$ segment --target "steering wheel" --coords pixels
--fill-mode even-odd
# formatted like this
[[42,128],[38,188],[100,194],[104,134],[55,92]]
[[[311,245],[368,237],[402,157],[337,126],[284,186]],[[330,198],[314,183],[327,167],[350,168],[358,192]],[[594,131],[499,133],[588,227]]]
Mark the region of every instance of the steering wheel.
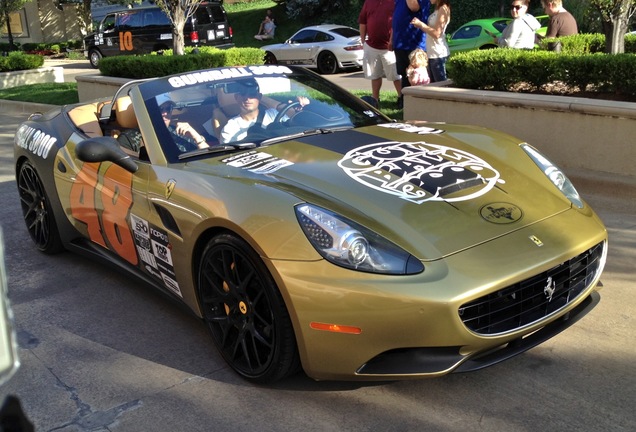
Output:
[[271,124],[273,125],[277,125],[281,123],[282,118],[286,115],[286,113],[290,108],[298,106],[302,106],[301,105],[299,101],[293,101],[285,104],[285,106],[280,110]]

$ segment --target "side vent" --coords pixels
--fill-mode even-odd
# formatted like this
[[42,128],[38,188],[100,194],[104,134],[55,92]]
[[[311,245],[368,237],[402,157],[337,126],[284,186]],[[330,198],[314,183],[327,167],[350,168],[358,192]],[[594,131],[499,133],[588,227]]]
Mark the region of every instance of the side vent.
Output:
[[159,215],[162,222],[165,228],[177,235],[181,238],[181,234],[177,224],[174,218],[169,211],[165,208],[155,203],[152,204]]

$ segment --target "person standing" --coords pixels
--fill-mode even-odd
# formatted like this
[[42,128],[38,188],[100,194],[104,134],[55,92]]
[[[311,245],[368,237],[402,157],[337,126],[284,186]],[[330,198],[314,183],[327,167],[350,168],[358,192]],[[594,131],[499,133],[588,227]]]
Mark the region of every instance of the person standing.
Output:
[[392,47],[392,21],[394,5],[394,0],[365,0],[358,19],[361,40],[364,49],[363,60],[363,69],[365,78],[371,80],[372,94],[373,101],[370,102],[377,107],[379,103],[379,96],[383,77],[392,82],[398,94],[398,98],[401,97],[401,78],[397,71],[395,54]]
[[529,4],[529,0],[513,0],[511,4],[511,13],[513,20],[506,27],[503,31],[501,36],[497,38],[497,42],[500,47],[504,47],[520,49],[533,49],[535,45],[535,41],[536,37],[535,33],[541,26],[537,19],[533,16],[527,13]]
[[[430,8],[430,0],[394,0],[395,4],[394,7],[392,28],[393,32],[393,48],[396,57],[397,73],[401,75],[402,79],[401,84],[403,88],[409,86],[406,70],[409,65],[409,54],[415,49],[420,48],[426,51],[426,39],[425,34],[422,30],[411,25],[412,17],[416,17],[423,22],[427,22]],[[401,95],[398,101],[398,105],[401,105],[402,100]]]
[[577,23],[573,15],[563,8],[562,0],[542,0],[542,4],[545,11],[550,18],[545,37],[547,38],[573,35],[578,34],[578,28]]
[[451,12],[449,0],[430,0],[431,5],[435,6],[434,12],[430,14],[427,25],[416,17],[412,19],[411,24],[424,32],[426,36],[426,51],[428,56],[429,68],[431,78],[431,82],[447,81],[446,68],[446,62],[450,54],[450,50],[446,38],[446,29],[450,21]]

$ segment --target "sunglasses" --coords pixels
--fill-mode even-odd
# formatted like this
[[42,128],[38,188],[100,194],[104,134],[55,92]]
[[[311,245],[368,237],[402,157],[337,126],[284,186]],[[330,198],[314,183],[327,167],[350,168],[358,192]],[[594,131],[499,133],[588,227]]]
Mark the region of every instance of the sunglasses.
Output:
[[255,90],[252,90],[248,91],[243,91],[238,94],[243,98],[258,98],[259,94],[259,92]]
[[511,5],[511,10],[517,10],[517,11],[523,8],[525,6],[521,5]]

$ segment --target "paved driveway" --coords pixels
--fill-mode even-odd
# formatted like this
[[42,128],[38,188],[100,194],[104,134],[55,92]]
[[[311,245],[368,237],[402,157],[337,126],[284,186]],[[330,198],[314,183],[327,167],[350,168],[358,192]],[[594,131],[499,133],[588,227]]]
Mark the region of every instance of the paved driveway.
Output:
[[636,342],[635,317],[636,203],[625,200],[620,189],[599,187],[599,182],[591,177],[582,191],[607,224],[610,232],[610,247],[600,305],[566,332],[518,357],[482,371],[430,380],[373,383],[315,382],[300,374],[272,387],[251,386],[229,370],[212,345],[203,324],[171,302],[136,281],[71,253],[49,256],[36,252],[23,223],[12,167],[12,138],[18,122],[27,115],[2,112],[0,119],[0,221],[5,237],[9,288],[15,319],[22,365],[14,377],[0,389],[0,400],[10,393],[18,396],[37,431],[156,431],[523,431],[636,431],[636,377],[633,364]]

